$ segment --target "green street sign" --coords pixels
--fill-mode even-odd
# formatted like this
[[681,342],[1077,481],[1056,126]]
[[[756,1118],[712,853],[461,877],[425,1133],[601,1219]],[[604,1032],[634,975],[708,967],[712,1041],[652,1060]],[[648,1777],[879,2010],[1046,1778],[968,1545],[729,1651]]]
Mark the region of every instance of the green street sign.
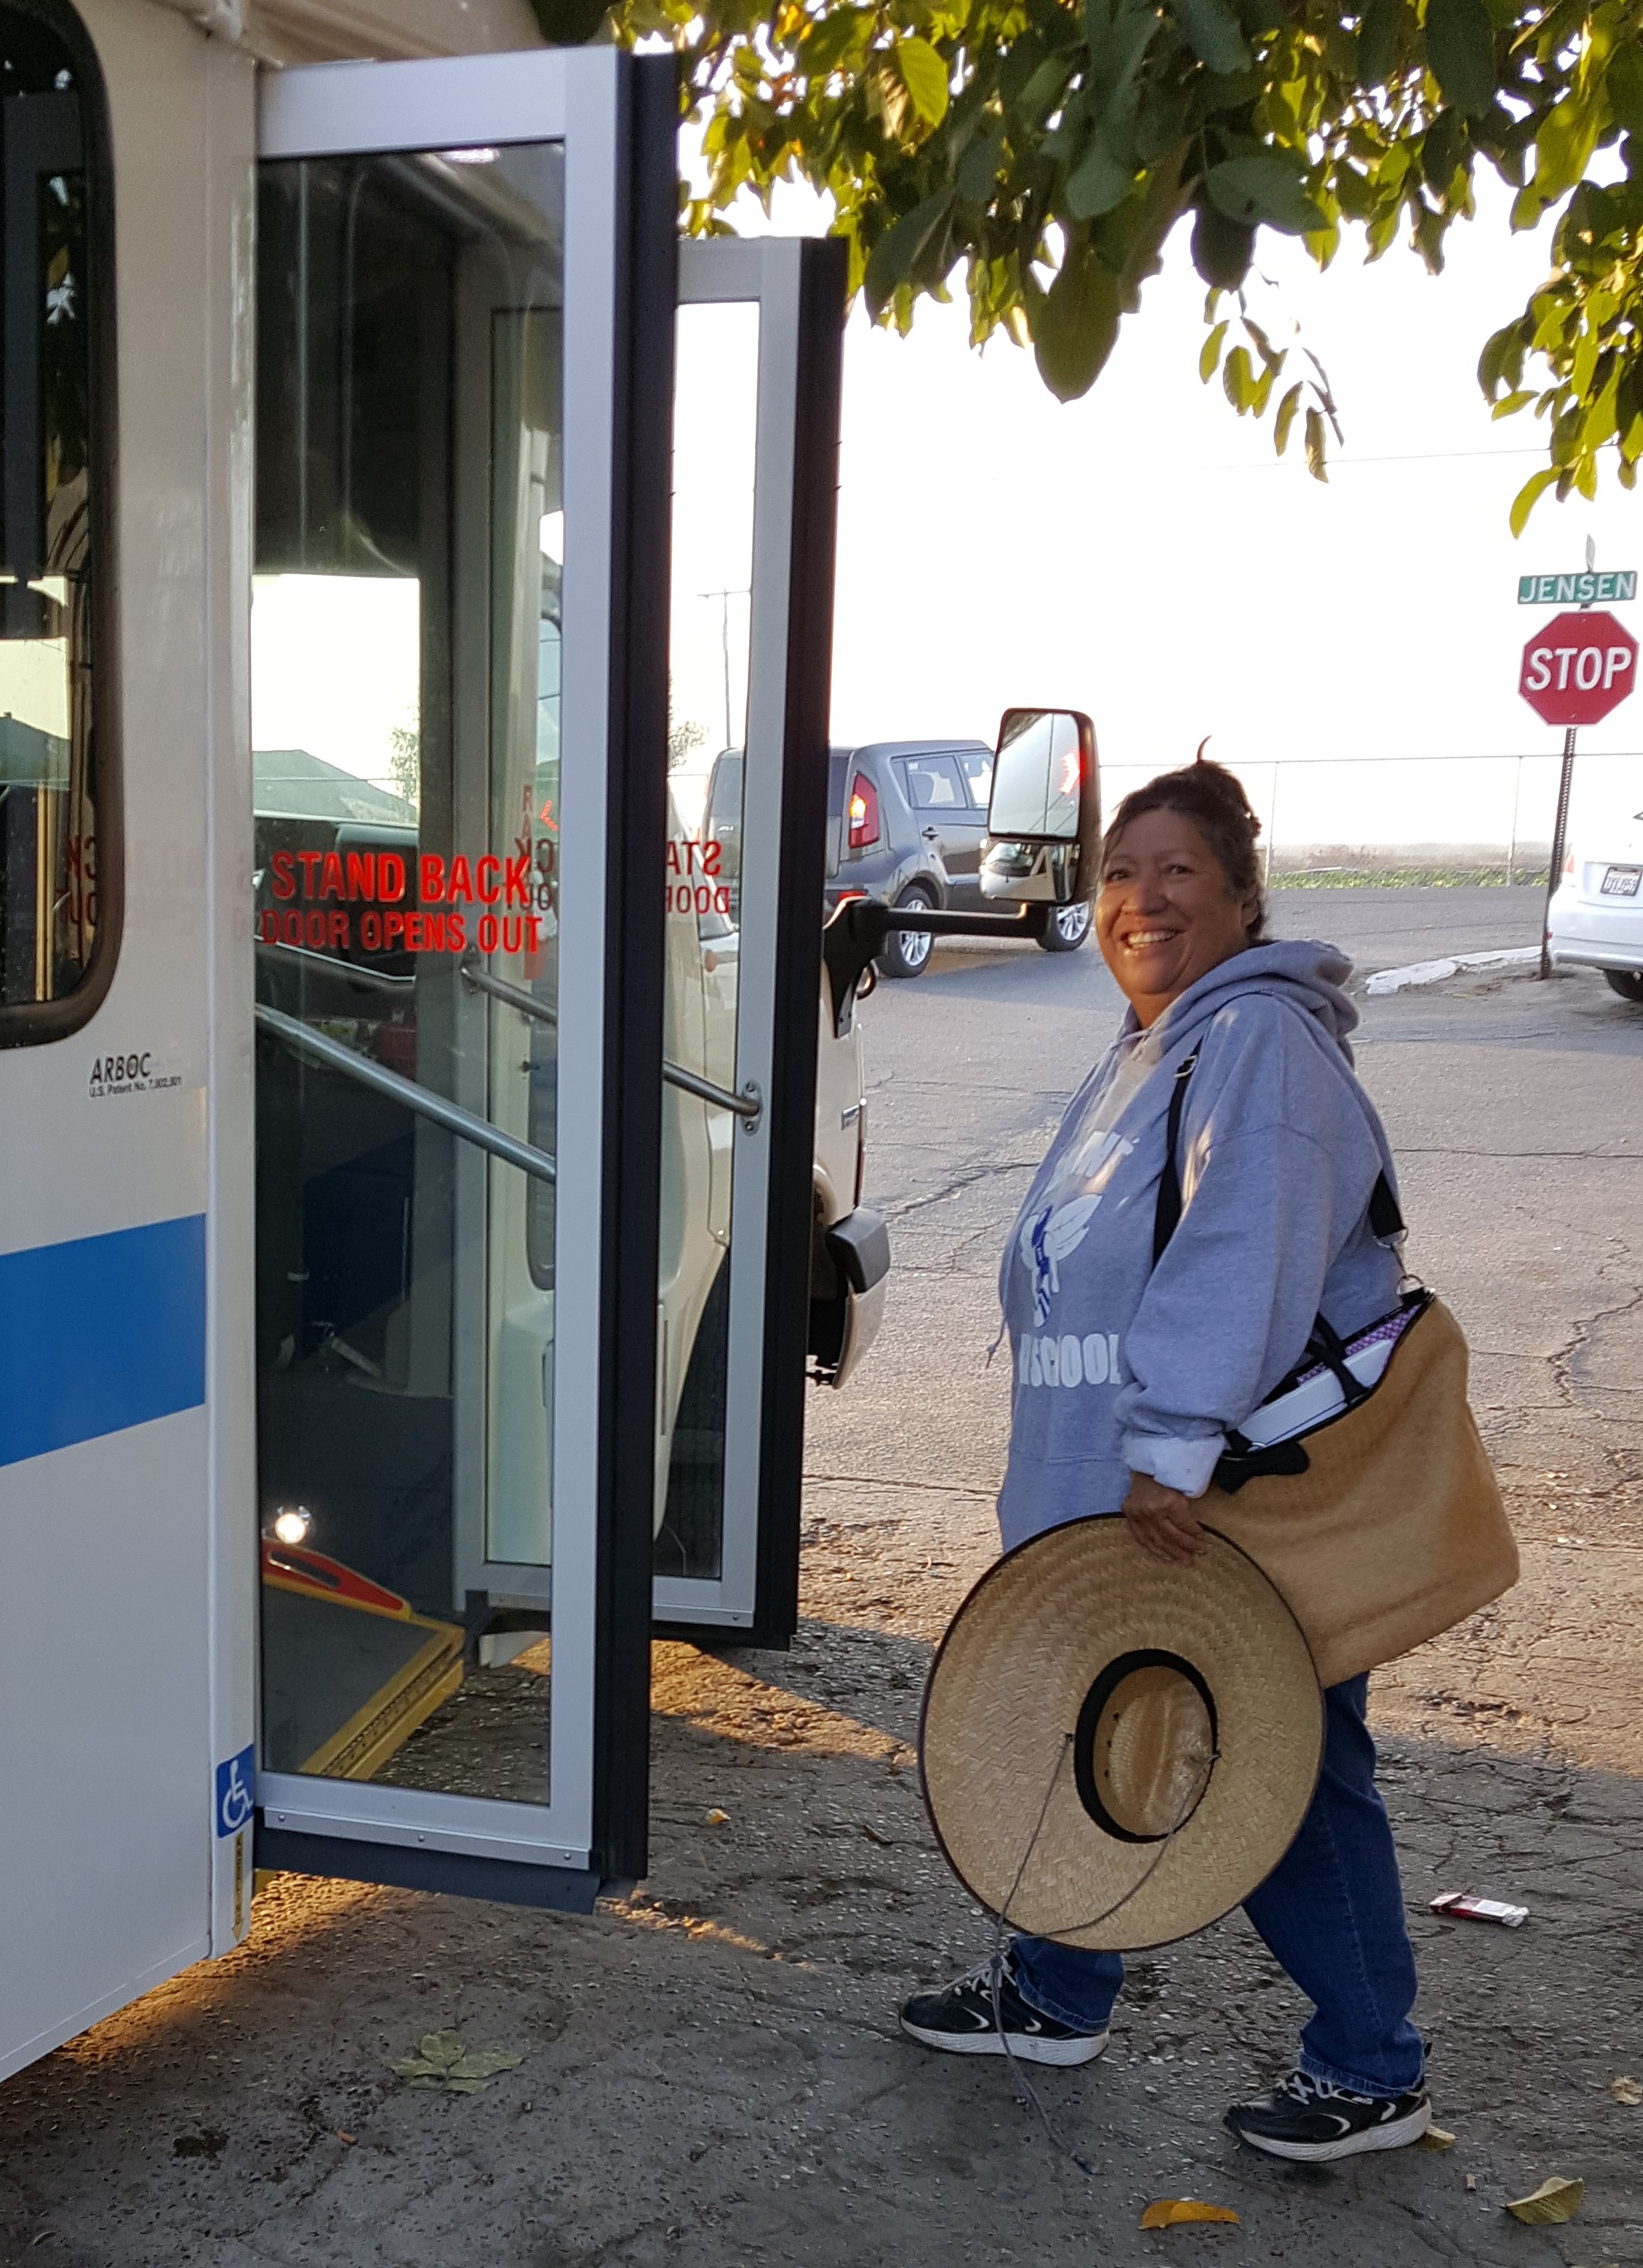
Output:
[[1518,604],[1588,605],[1593,603],[1635,600],[1638,578],[1636,571],[1586,571],[1577,573],[1520,577],[1518,584]]

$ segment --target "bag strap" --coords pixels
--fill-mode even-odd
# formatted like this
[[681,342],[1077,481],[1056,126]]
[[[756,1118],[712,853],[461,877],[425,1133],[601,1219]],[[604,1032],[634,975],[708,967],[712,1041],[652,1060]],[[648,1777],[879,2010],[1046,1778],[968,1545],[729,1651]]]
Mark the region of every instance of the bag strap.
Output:
[[1376,1240],[1385,1244],[1406,1233],[1406,1226],[1397,1199],[1385,1174],[1382,1170],[1377,1176],[1368,1204],[1368,1219],[1372,1233]]
[[[1152,1265],[1155,1269],[1181,1220],[1183,1199],[1177,1156],[1187,1087],[1198,1059],[1196,1049],[1176,1067],[1168,1109],[1165,1155],[1156,1197]],[[1373,1235],[1384,1245],[1406,1233],[1406,1226],[1396,1195],[1383,1169],[1378,1174],[1368,1201],[1367,1218]],[[1337,1366],[1327,1354],[1322,1358]]]
[[1174,1077],[1168,1112],[1165,1159],[1158,1189],[1155,1210],[1152,1265],[1155,1268],[1180,1222],[1183,1208],[1183,1194],[1176,1157],[1187,1086],[1198,1058],[1196,1049],[1183,1060]]

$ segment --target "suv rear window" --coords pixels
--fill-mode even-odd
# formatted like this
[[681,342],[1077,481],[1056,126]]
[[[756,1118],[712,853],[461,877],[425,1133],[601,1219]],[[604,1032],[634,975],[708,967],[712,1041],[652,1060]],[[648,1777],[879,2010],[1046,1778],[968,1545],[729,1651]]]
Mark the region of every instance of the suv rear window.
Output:
[[946,755],[899,759],[899,767],[910,805],[916,810],[939,809],[967,810],[971,800],[955,758]]
[[958,760],[964,774],[973,805],[984,811],[987,807],[990,797],[993,764],[992,752],[980,748],[969,752],[961,752]]

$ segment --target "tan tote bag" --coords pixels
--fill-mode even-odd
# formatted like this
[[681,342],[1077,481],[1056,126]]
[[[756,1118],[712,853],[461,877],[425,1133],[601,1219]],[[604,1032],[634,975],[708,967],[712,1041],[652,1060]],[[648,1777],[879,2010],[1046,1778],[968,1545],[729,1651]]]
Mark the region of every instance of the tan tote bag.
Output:
[[[1280,1592],[1305,1632],[1323,1686],[1343,1683],[1416,1647],[1493,1601],[1517,1581],[1520,1561],[1501,1497],[1467,1399],[1469,1350],[1456,1319],[1436,1295],[1422,1291],[1404,1302],[1414,1314],[1400,1332],[1380,1379],[1333,1416],[1265,1449],[1224,1457],[1197,1510],[1203,1521],[1249,1553]],[[1182,1111],[1196,1053],[1178,1068],[1168,1115],[1166,1165],[1159,1192],[1153,1264],[1181,1218],[1181,1194],[1175,1157]],[[1396,1198],[1382,1175],[1370,1203],[1371,1226],[1382,1239],[1403,1232]],[[1320,1329],[1338,1351],[1341,1344],[1320,1321]]]

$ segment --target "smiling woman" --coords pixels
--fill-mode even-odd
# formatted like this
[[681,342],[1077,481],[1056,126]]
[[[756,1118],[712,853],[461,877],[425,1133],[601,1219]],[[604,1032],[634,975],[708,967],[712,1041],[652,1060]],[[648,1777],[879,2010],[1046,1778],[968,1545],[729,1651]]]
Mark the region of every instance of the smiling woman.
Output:
[[[1374,1109],[1354,1076],[1346,1040],[1357,1016],[1341,988],[1349,964],[1328,945],[1264,941],[1255,817],[1232,774],[1202,762],[1155,779],[1121,802],[1104,843],[1095,921],[1102,953],[1130,1004],[1118,1039],[1076,1095],[1025,1200],[1006,1249],[1000,1287],[1014,1371],[1009,1462],[998,1509],[1006,1547],[1091,1515],[1121,1514],[1132,1541],[1182,1584],[1212,1542],[1197,1514],[1234,1436],[1323,1333],[1364,1331],[1396,1301],[1401,1264],[1377,1189],[1391,1190],[1392,1161]],[[1325,2160],[1414,2141],[1429,2123],[1420,2039],[1409,2019],[1416,1983],[1391,1834],[1377,1793],[1361,1675],[1327,1690],[1325,1761],[1315,1795],[1287,1854],[1245,1903],[1251,1921],[1315,2007],[1290,2078],[1227,2114],[1240,2139],[1286,2160]],[[1119,1955],[1057,1938],[1018,1934],[1002,1963],[905,2004],[903,2027],[935,2049],[1076,2065],[1101,2054],[1124,1970]]]

